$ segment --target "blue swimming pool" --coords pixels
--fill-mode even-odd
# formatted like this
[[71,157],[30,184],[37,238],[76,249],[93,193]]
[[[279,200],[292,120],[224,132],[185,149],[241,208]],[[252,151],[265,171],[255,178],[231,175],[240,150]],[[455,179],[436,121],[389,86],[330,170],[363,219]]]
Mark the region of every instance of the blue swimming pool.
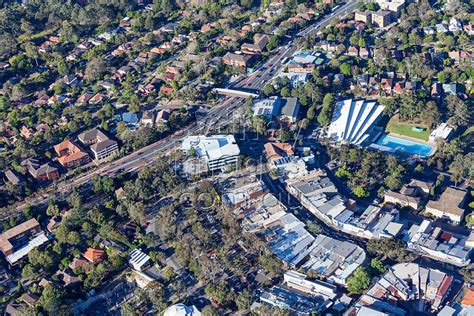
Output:
[[420,143],[413,141],[403,139],[386,134],[384,134],[377,140],[375,144],[382,150],[387,149],[386,151],[404,153],[410,155],[417,155],[423,157],[427,157],[431,154],[433,150],[432,146]]

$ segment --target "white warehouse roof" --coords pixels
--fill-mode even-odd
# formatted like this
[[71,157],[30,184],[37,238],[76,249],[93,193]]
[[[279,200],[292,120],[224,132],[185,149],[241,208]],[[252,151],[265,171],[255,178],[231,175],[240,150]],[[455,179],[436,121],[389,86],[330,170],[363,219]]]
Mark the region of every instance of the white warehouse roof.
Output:
[[346,99],[342,101],[337,102],[333,115],[331,124],[328,129],[328,137],[334,141],[339,142],[345,142],[359,145],[367,139],[373,127],[380,117],[385,107],[377,103],[377,101],[371,101]]

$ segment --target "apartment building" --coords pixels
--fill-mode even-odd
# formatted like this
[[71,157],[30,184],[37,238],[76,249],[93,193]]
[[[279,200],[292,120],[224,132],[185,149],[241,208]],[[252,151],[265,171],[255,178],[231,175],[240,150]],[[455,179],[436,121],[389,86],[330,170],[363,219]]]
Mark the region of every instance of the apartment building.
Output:
[[34,247],[40,246],[49,240],[42,230],[37,220],[35,219],[31,219],[3,232],[0,236],[0,249],[6,258],[7,261],[12,265],[16,264],[21,259],[27,255]]
[[90,148],[93,153],[96,160],[101,160],[106,159],[118,152],[118,143],[114,140],[110,139],[107,135],[98,128],[93,129],[83,133],[78,136],[79,140],[85,145],[90,146]]
[[42,163],[37,159],[33,158],[29,158],[21,162],[21,165],[27,169],[31,176],[40,182],[50,181],[59,178],[59,172],[57,168],[53,166],[50,162]]
[[222,58],[222,62],[227,65],[236,67],[240,67],[244,68],[248,67],[251,63],[253,59],[253,55],[243,54],[239,54],[227,52]]
[[465,211],[463,207],[468,193],[464,190],[451,187],[447,187],[438,200],[434,201],[430,201],[427,203],[425,213],[434,216],[438,218],[446,218],[456,224],[460,224],[464,216]]
[[384,201],[387,202],[406,207],[407,206],[412,208],[416,210],[420,208],[422,203],[428,198],[431,189],[434,183],[418,180],[413,179],[410,183],[406,185],[398,192],[390,191],[386,191],[384,195]]
[[354,20],[366,23],[370,21],[371,21],[372,12],[370,11],[356,11],[355,14]]
[[392,21],[392,12],[388,11],[380,10],[382,11],[373,12],[371,16],[371,20],[373,24],[377,25],[379,27],[385,27],[389,25]]
[[90,161],[88,154],[84,151],[77,145],[69,140],[66,140],[54,146],[54,150],[58,156],[57,161],[65,168],[75,168],[85,164]]

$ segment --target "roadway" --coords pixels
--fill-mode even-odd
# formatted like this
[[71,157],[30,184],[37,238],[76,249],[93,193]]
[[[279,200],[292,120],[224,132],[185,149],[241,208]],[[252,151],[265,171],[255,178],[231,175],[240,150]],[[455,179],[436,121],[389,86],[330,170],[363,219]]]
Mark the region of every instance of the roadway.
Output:
[[[156,160],[159,153],[168,152],[179,144],[186,135],[191,135],[209,127],[216,126],[216,124],[225,125],[235,119],[236,111],[245,103],[245,99],[239,98],[228,98],[222,98],[222,102],[208,111],[204,119],[200,122],[194,123],[178,132],[117,160],[108,163],[99,168],[70,180],[59,182],[50,188],[47,192],[11,207],[10,211],[19,212],[29,205],[34,205],[45,204],[51,198],[56,198],[65,193],[90,182],[94,176],[98,174],[102,175],[115,176],[119,174],[135,172],[142,167],[151,164]],[[273,78],[282,65],[283,60],[291,55],[298,49],[292,40],[286,46],[282,46],[274,50],[271,56],[267,59],[251,74],[242,80],[227,87],[231,89],[262,90],[263,86]],[[297,35],[317,32],[328,25],[334,20],[343,17],[355,7],[355,1],[351,0],[339,8],[329,16],[302,31]],[[9,218],[10,214],[2,215],[2,219]]]
[[343,17],[352,12],[356,9],[358,1],[356,0],[349,0],[334,11],[332,12],[321,20],[314,24],[301,31],[297,35],[300,37],[305,37],[314,33],[316,33],[328,26],[335,20]]

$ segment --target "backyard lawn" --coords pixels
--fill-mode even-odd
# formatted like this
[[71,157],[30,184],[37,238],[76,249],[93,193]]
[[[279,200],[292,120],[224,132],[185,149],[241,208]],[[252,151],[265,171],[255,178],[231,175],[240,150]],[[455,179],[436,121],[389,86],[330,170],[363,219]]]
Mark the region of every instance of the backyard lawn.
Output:
[[[428,141],[430,133],[429,129],[425,125],[417,124],[412,124],[399,122],[398,116],[394,116],[388,123],[386,128],[386,132],[391,132],[421,140]],[[423,129],[418,131],[413,128]]]

